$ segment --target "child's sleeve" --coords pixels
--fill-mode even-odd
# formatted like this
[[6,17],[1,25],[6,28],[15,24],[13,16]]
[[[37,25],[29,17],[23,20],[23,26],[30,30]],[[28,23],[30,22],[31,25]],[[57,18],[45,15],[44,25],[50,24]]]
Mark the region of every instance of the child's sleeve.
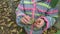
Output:
[[42,17],[46,23],[46,29],[47,29],[54,25],[54,24],[57,20],[58,16],[58,10],[56,8],[52,8],[48,10],[45,14],[45,16],[42,16]]
[[21,0],[17,8],[15,14],[16,12],[16,22],[19,26],[24,27],[22,26],[26,25],[21,23],[21,19],[25,14],[24,13],[24,9],[23,11],[21,7],[23,7],[23,4]]

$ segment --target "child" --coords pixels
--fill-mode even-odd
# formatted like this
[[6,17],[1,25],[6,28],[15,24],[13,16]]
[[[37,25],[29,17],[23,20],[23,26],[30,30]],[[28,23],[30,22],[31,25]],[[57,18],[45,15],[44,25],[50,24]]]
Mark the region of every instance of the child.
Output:
[[27,33],[28,34],[42,34],[42,32],[46,30],[50,27],[56,22],[57,14],[58,10],[56,8],[52,8],[50,5],[51,0],[21,0],[19,6],[18,4],[18,8],[16,10],[16,21],[19,26],[24,27],[24,28]]

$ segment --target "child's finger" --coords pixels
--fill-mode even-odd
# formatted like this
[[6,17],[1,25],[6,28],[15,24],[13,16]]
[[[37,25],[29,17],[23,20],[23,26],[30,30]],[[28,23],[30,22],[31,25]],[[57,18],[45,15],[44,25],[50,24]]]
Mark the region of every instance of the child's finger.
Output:
[[41,19],[41,23],[45,22],[43,21],[45,20]]
[[28,16],[23,17],[28,21],[30,21],[30,17]]
[[40,21],[36,21],[36,24],[39,25],[40,25]]
[[28,23],[28,22],[25,18],[24,20],[27,25]]
[[38,23],[39,22],[33,24],[38,28],[41,28],[44,24],[44,22]]
[[23,20],[25,23],[29,23],[28,22],[24,17]]
[[35,24],[40,25],[39,21],[38,23]]
[[34,23],[34,27],[35,26],[40,24]]
[[44,23],[44,20],[42,19],[39,20],[41,21],[36,24],[41,25],[45,24]]
[[32,17],[28,16],[26,17],[30,18]]
[[44,21],[41,21],[40,25],[44,25]]
[[37,28],[40,28],[44,25],[42,24],[40,25],[36,25]]
[[41,23],[37,25],[37,27],[41,27],[44,26],[44,22],[41,22]]
[[38,18],[37,21],[38,21],[42,18]]
[[25,24],[25,22],[22,18],[21,22]]
[[41,26],[40,25],[36,25],[37,28],[41,28]]
[[25,19],[24,21],[24,16],[21,20],[22,23],[26,24]]
[[38,18],[36,22],[37,22],[39,23],[44,22],[44,20],[40,18],[39,19]]
[[40,23],[41,21],[40,17],[39,19],[36,20],[36,23]]

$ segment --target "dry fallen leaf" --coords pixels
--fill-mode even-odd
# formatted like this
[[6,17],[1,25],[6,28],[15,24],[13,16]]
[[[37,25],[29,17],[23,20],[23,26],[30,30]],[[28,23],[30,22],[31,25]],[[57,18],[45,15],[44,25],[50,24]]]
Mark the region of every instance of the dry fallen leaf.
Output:
[[15,22],[11,22],[8,24],[8,28],[9,27]]
[[0,28],[3,30],[3,27]]
[[11,19],[7,19],[8,22],[12,20]]
[[3,23],[0,24],[1,25],[5,26],[6,25],[4,21]]
[[21,27],[20,31],[21,33],[23,29]]
[[18,32],[16,31],[18,30],[15,29],[11,30],[11,32]]

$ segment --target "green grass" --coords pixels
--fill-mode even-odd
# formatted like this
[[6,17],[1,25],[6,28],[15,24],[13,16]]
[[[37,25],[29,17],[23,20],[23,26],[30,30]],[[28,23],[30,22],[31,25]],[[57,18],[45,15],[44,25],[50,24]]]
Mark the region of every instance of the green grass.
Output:
[[60,30],[58,30],[56,34],[60,34]]

